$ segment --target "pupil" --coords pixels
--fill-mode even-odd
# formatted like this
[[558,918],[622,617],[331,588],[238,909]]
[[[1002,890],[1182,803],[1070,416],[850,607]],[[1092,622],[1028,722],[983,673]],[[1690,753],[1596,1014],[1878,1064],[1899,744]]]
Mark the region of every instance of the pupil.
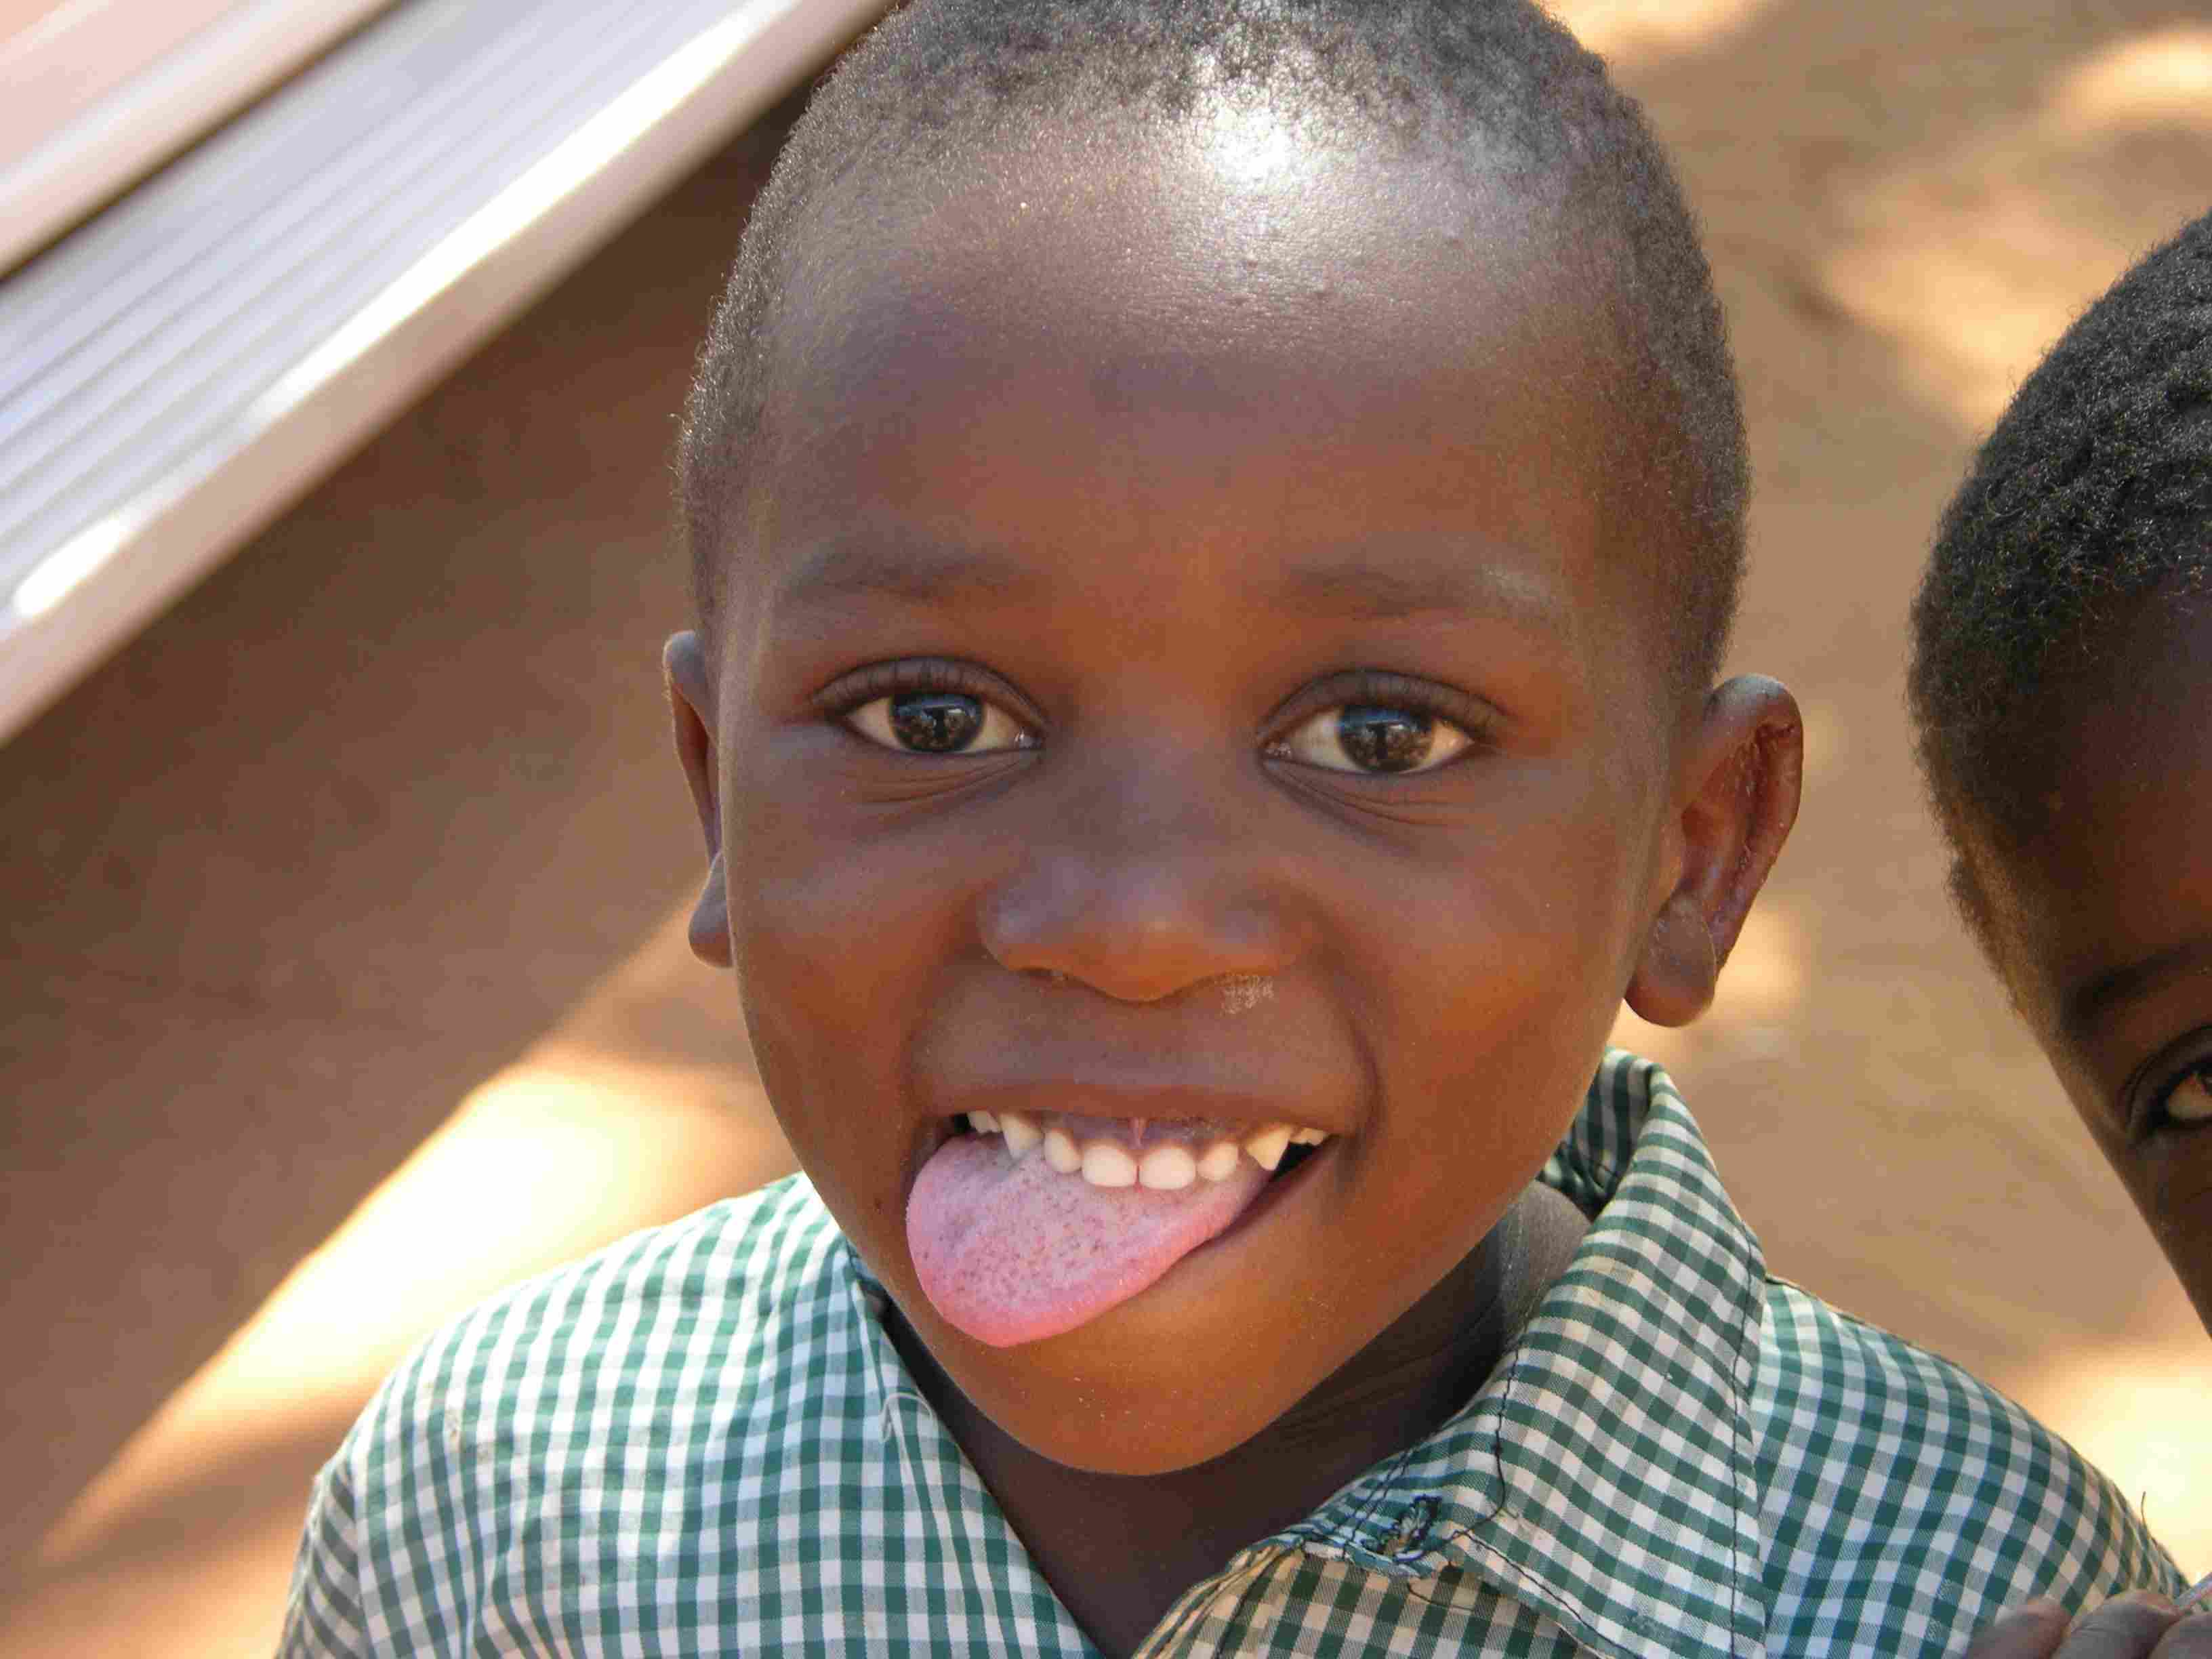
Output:
[[1338,724],[1340,741],[1345,751],[1361,769],[1384,772],[1405,771],[1422,763],[1432,745],[1432,721],[1428,715],[1407,709],[1348,704],[1340,713]]
[[902,694],[891,698],[889,725],[902,744],[910,749],[926,752],[946,753],[960,750],[973,738],[983,722],[980,700],[959,693],[923,691]]

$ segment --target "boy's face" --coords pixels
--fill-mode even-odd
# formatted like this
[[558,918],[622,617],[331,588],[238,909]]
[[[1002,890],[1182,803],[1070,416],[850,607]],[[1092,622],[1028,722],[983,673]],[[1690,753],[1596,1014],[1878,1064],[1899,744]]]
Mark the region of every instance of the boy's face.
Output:
[[2079,689],[2058,753],[2047,827],[2033,845],[2005,863],[2009,882],[1996,896],[1997,925],[2009,975],[2077,1110],[2148,1222],[2208,1325],[2212,1328],[2212,599],[2158,593],[2117,621],[2096,641],[2095,659],[2119,665],[2109,680]]
[[[1628,437],[1589,311],[1509,201],[1486,201],[1437,170],[1313,155],[1284,136],[1196,132],[1135,158],[1048,143],[981,179],[932,181],[847,214],[779,326],[769,472],[732,568],[710,712],[736,969],[767,1089],[797,1154],[841,1224],[962,1392],[1018,1440],[1064,1464],[1133,1474],[1189,1467],[1243,1443],[1340,1367],[1477,1249],[1571,1122],[1681,853],[1669,826],[1681,698],[1668,684],[1651,556],[1607,485]],[[1073,1115],[1141,1153],[1133,1120],[1206,1120],[1232,1137],[1279,1121],[1330,1137],[1146,1288],[1123,1297],[1079,1284],[1073,1328],[1011,1345],[925,1293],[908,1222],[918,1178],[972,1110]],[[1084,1280],[1069,1251],[1124,1252],[1110,1207],[1182,1201],[1030,1168],[1064,1188],[998,1204],[979,1273]]]

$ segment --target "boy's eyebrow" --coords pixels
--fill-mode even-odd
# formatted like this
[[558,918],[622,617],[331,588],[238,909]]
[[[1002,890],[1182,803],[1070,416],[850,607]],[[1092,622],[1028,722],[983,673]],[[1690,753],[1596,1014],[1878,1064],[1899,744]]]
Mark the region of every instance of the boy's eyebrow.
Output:
[[[1418,553],[1395,544],[1352,547],[1336,556],[1296,557],[1283,563],[1277,580],[1253,598],[1261,607],[1286,611],[1325,611],[1368,620],[1394,620],[1434,613],[1500,615],[1562,638],[1571,632],[1568,608],[1548,586],[1484,562],[1474,549],[1426,540]],[[902,537],[829,544],[805,556],[779,586],[779,603],[807,605],[867,592],[922,603],[1029,597],[1047,584],[1032,565],[983,550],[951,547],[921,538]]]
[[2105,1018],[2117,1004],[2141,999],[2181,978],[2212,972],[2212,939],[2198,938],[2186,940],[2137,960],[2100,971],[2063,998],[2060,1011],[2060,1025],[2071,1036],[2081,1037]]
[[780,603],[817,603],[862,593],[883,595],[918,602],[941,602],[974,597],[1018,598],[1042,586],[1038,574],[1018,562],[983,550],[948,547],[923,539],[901,537],[859,542],[836,542],[817,549],[804,557],[777,587]]
[[1425,539],[1417,551],[1396,543],[1346,550],[1339,556],[1286,561],[1273,599],[1279,609],[1324,610],[1370,620],[1393,620],[1438,612],[1504,616],[1563,638],[1571,632],[1568,608],[1555,591],[1515,571],[1502,570],[1481,560],[1478,549]]

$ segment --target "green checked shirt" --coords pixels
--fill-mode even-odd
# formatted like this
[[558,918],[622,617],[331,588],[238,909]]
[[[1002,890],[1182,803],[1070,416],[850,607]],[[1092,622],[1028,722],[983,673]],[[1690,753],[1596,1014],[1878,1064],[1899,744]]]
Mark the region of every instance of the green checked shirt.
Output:
[[[1573,1262],[1478,1396],[1437,1435],[1376,1467],[1296,1527],[1249,1546],[1184,1596],[1142,1649],[1146,1656],[1421,1654],[1942,1655],[2006,1604],[2046,1591],[2076,1603],[2142,1583],[2175,1589],[2179,1575],[2113,1488],[2061,1442],[1958,1370],[1770,1277],[1671,1081],[1655,1065],[1613,1053],[1544,1176],[1594,1218]],[[629,1241],[506,1295],[444,1330],[389,1380],[317,1484],[293,1584],[283,1656],[1092,1655],[1093,1651],[896,1356],[881,1325],[882,1298],[805,1181],[797,1177]]]

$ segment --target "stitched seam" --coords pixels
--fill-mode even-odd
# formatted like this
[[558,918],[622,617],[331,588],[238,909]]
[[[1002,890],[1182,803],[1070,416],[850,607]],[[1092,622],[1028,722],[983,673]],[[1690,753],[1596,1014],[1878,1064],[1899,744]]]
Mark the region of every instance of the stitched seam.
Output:
[[1359,1548],[1358,1537],[1369,1520],[1378,1510],[1387,1495],[1392,1492],[1413,1455],[1414,1448],[1406,1448],[1393,1457],[1388,1474],[1377,1484],[1376,1491],[1358,1512],[1345,1522],[1340,1534],[1334,1540],[1346,1548]]

